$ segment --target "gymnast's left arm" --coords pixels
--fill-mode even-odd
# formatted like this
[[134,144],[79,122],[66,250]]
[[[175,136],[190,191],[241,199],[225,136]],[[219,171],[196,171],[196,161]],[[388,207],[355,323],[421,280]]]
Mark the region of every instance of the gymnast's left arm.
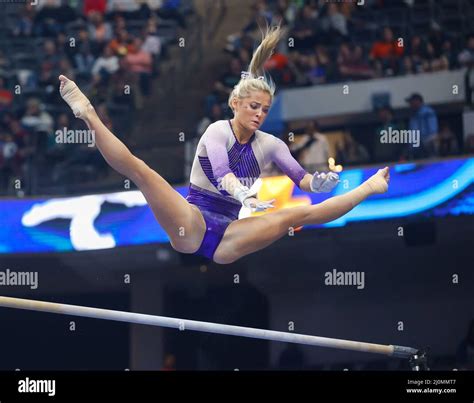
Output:
[[308,173],[291,154],[289,148],[282,140],[275,137],[270,151],[271,159],[301,190],[308,192],[320,193],[321,192],[330,192],[339,182],[339,177],[335,172],[324,173],[320,173],[317,171],[313,174]]

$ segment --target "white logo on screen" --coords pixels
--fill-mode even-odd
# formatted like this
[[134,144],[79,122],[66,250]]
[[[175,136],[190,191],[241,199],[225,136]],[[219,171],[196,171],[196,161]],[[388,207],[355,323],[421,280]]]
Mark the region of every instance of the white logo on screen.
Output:
[[130,191],[110,194],[85,196],[70,198],[63,198],[53,199],[33,205],[31,209],[25,212],[22,218],[22,224],[27,227],[34,227],[48,221],[56,219],[70,219],[70,240],[73,247],[76,251],[115,248],[116,242],[112,234],[108,233],[104,234],[100,234],[94,226],[94,221],[100,215],[102,204],[105,202],[123,204],[128,207],[143,206],[147,203],[142,193],[138,191]]

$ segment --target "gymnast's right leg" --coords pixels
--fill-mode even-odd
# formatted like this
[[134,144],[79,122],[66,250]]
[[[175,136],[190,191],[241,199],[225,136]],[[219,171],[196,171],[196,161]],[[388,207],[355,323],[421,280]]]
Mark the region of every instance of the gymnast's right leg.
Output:
[[74,82],[61,75],[60,92],[64,100],[68,103],[76,117],[85,121],[89,128],[95,132],[95,140],[97,147],[106,161],[113,169],[132,180],[143,194],[159,223],[167,233],[174,249],[183,253],[192,253],[198,250],[206,230],[206,226],[203,216],[197,207],[191,204],[180,194],[163,178],[141,160],[133,155],[128,149],[101,121],[86,96],[82,93]]

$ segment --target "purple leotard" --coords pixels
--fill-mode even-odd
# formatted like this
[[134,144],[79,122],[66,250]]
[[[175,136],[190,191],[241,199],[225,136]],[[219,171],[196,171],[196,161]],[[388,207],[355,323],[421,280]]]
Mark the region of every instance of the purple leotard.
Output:
[[250,188],[259,177],[266,166],[273,162],[298,186],[302,179],[307,173],[293,157],[285,143],[271,134],[256,130],[247,143],[239,144],[229,120],[221,120],[210,125],[199,141],[192,167],[190,178],[189,193],[186,199],[199,208],[206,222],[206,232],[200,248],[196,253],[211,259],[220,242],[227,227],[232,221],[238,219],[241,204],[219,185],[225,175],[232,171],[242,184]]

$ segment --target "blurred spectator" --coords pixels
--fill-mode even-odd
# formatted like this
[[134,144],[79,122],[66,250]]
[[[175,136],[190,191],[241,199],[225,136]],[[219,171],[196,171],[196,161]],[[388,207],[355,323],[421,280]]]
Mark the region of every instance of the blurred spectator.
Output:
[[388,27],[383,28],[383,38],[373,44],[370,54],[370,58],[374,60],[377,72],[387,75],[393,75],[398,71],[399,61],[400,61],[404,51],[403,47],[399,46],[398,41],[395,40],[392,30]]
[[224,116],[221,105],[216,103],[214,105],[213,103],[211,110],[209,114],[201,119],[197,126],[197,132],[198,136],[202,136],[210,124],[215,122],[224,118]]
[[454,68],[458,67],[458,62],[456,58],[455,52],[453,51],[453,47],[452,43],[449,39],[445,39],[447,40],[444,40],[441,46],[441,55],[446,59],[448,64],[448,68]]
[[[56,131],[70,130],[74,130],[73,124],[69,118],[69,114],[65,113],[62,113],[58,115],[55,123],[54,130],[46,134],[45,147],[45,154],[47,158],[48,163],[52,165],[64,160],[66,155],[65,150],[65,144],[56,141]],[[57,177],[57,173],[52,175]]]
[[425,54],[424,45],[422,40],[420,36],[416,35],[411,38],[407,55],[408,59],[409,57],[409,62],[411,66],[411,72],[415,73],[419,73],[423,71]]
[[65,55],[57,51],[56,43],[50,39],[44,42],[43,47],[43,52],[41,56],[41,67],[47,70],[53,70],[55,75],[59,70],[59,60]]
[[83,12],[85,16],[87,16],[92,12],[96,12],[102,15],[104,15],[106,10],[107,4],[107,0],[83,0]]
[[184,17],[179,10],[181,4],[181,0],[164,0],[164,1],[161,7],[155,10],[155,12],[160,18],[167,19],[171,19],[175,20],[179,24],[181,28],[186,29],[186,21]]
[[22,9],[14,24],[13,31],[12,29],[12,34],[17,37],[27,37],[31,36],[33,32],[34,22],[35,10],[31,2],[27,2]]
[[129,34],[124,28],[116,32],[116,36],[112,39],[108,45],[116,56],[126,56],[129,51],[134,49],[131,43],[132,42]]
[[459,150],[458,140],[447,122],[441,122],[439,132],[436,136],[432,144],[433,148],[429,154],[441,157],[458,154]]
[[91,71],[94,79],[94,83],[100,83],[106,86],[108,82],[111,75],[118,71],[119,67],[119,61],[118,56],[114,55],[113,51],[111,47],[105,47],[102,56],[97,59],[94,64]]
[[100,44],[104,44],[108,42],[112,39],[112,29],[109,23],[104,22],[103,15],[96,11],[91,11],[88,17],[89,19],[88,30],[90,39]]
[[466,337],[462,340],[458,347],[457,352],[457,361],[460,368],[458,369],[467,370],[474,370],[474,318],[470,323],[468,329]]
[[325,83],[326,79],[326,70],[324,66],[320,64],[316,55],[308,55],[308,68],[306,73],[308,80],[312,85]]
[[53,126],[53,120],[50,114],[43,110],[42,111],[43,106],[40,101],[36,98],[28,98],[26,105],[26,110],[21,120],[22,125],[26,127],[31,130],[38,131],[46,132],[47,133],[51,131]]
[[296,159],[309,171],[313,172],[317,170],[321,171],[322,170],[327,169],[329,154],[329,145],[326,136],[320,132],[319,124],[315,121],[311,121],[306,128],[306,133],[298,137],[302,140],[297,143],[290,143],[290,150]]
[[150,93],[151,78],[153,63],[152,59],[151,54],[143,50],[142,46],[143,42],[141,38],[135,38],[133,43],[134,47],[132,51],[131,51],[126,55],[125,60],[128,70],[136,76],[142,94],[148,96]]
[[327,2],[326,5],[326,14],[320,18],[322,30],[326,32],[326,36],[331,38],[339,36],[340,37],[346,37],[348,34],[347,23],[346,16],[340,12],[339,6],[334,2]]
[[65,2],[53,0],[48,0],[38,3],[41,7],[35,18],[35,28],[36,35],[40,36],[55,37],[63,29],[63,25],[76,20],[77,16],[76,11]]
[[235,57],[231,59],[228,71],[224,73],[214,85],[215,91],[219,102],[226,102],[235,85],[237,85],[241,78],[241,74],[243,67],[239,59]]
[[266,0],[257,0],[253,6],[252,6],[254,13],[249,23],[242,30],[244,34],[251,32],[255,30],[259,27],[270,25],[272,21],[273,16],[273,12],[270,10]]
[[0,48],[0,76],[4,75],[6,73],[10,66],[10,62],[5,56],[2,50]]
[[12,134],[0,128],[0,189],[7,189],[9,185],[10,179],[13,175],[19,174],[19,166],[16,158],[18,151],[18,147],[14,140]]
[[431,72],[443,70],[449,70],[449,61],[445,56],[441,54],[437,55],[435,51],[435,48],[432,43],[428,43],[426,47],[426,58],[423,71],[427,72]]
[[289,61],[287,56],[279,51],[275,51],[272,55],[267,61],[264,66],[265,70],[269,73],[277,84],[284,84],[290,82],[291,78],[288,71],[288,65]]
[[394,121],[394,117],[393,110],[388,106],[380,108],[377,112],[381,125],[377,127],[375,131],[373,148],[374,154],[373,162],[383,162],[398,161],[400,158],[405,147],[403,144],[397,143],[384,143],[380,140],[384,133],[384,130],[388,132],[396,130],[401,130],[402,128],[400,124]]
[[418,93],[414,93],[405,100],[409,103],[412,115],[409,121],[409,129],[413,131],[416,130],[420,132],[420,147],[415,147],[409,146],[409,158],[419,158],[425,156],[428,151],[432,148],[431,144],[438,132],[438,120],[435,112],[432,108],[425,104],[422,96]]
[[351,134],[347,134],[342,145],[338,143],[337,149],[337,153],[336,160],[339,164],[346,165],[350,165],[361,164],[369,162],[369,155],[365,147],[361,144],[355,141]]
[[316,30],[317,22],[316,24],[317,11],[307,4],[301,9],[299,17],[296,20],[292,33],[290,36],[295,38],[294,49],[298,50],[298,51],[311,49],[316,43]]
[[472,34],[467,38],[467,42],[466,46],[461,52],[458,57],[459,63],[462,66],[468,66],[474,64],[474,34]]
[[145,38],[142,46],[142,50],[151,54],[155,58],[161,54],[162,46],[161,40],[157,33],[157,28],[156,23],[149,22],[146,28],[145,27],[144,38]]
[[11,106],[13,101],[13,92],[6,88],[4,78],[0,76],[0,118],[4,112],[10,109]]
[[77,52],[74,57],[74,65],[77,71],[78,75],[89,77],[92,73],[92,69],[96,62],[94,56],[91,51],[90,45],[87,43],[82,43],[79,47]]
[[346,79],[367,79],[375,76],[375,72],[363,58],[363,52],[361,46],[356,46],[351,49],[350,45],[346,43],[342,43],[339,48],[339,52],[337,60],[340,77]]

